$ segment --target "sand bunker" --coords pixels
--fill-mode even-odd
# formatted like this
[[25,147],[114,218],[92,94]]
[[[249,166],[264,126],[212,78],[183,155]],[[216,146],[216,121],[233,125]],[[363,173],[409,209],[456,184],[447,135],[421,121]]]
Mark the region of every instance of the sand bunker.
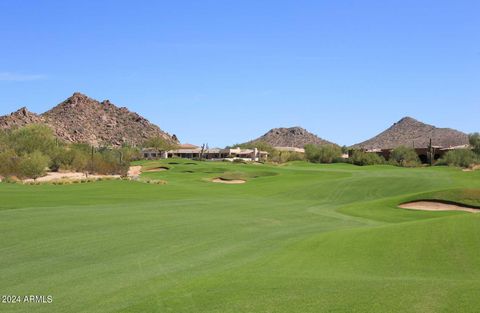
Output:
[[153,168],[143,171],[146,172],[157,172],[166,171],[170,169],[171,168],[165,167],[155,167],[157,168]]
[[215,178],[211,180],[211,181],[215,183],[232,184],[243,184],[247,181],[238,179],[234,180],[230,180],[219,178]]
[[460,204],[450,203],[438,201],[416,201],[414,202],[405,203],[398,206],[401,208],[417,210],[432,211],[464,211],[474,213],[479,213],[480,209]]

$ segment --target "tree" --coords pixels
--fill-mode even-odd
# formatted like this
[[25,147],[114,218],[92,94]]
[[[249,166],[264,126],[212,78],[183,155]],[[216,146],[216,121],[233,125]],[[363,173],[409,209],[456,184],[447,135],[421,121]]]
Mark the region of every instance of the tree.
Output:
[[391,152],[390,158],[390,162],[397,166],[410,167],[418,166],[420,164],[420,160],[415,150],[411,148],[403,147],[405,146],[401,146],[396,148]]
[[38,151],[46,155],[53,155],[54,149],[57,145],[57,140],[55,137],[51,128],[45,125],[37,124],[31,124],[13,131],[8,135],[9,146],[15,150],[17,154],[22,155],[26,153],[29,154],[33,153],[34,151]]
[[309,161],[315,163],[332,163],[336,161],[341,158],[342,154],[341,148],[335,145],[321,145],[323,146],[309,144],[305,146],[305,158]]
[[475,154],[480,155],[480,133],[476,132],[469,135],[469,141],[473,151],[474,151]]
[[383,164],[385,163],[385,159],[381,156],[375,153],[369,153],[359,150],[355,150],[350,160],[351,160],[352,164],[358,165],[361,166],[370,165]]
[[35,181],[39,177],[44,176],[46,172],[46,169],[50,161],[49,157],[43,154],[39,151],[35,151],[31,153],[23,155],[21,158],[19,166],[20,168],[20,172],[22,176],[28,178],[33,178]]

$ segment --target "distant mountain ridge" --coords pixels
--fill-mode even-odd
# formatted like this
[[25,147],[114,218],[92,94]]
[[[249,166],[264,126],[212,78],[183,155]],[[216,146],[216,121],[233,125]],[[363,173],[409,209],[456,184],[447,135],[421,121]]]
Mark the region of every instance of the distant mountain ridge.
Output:
[[469,144],[468,135],[460,131],[449,128],[438,128],[432,125],[426,124],[410,117],[404,117],[389,128],[376,136],[363,142],[353,145],[352,148],[363,149],[391,149],[402,146],[421,148],[427,148],[431,138],[433,146],[450,147],[465,145]]
[[289,147],[304,148],[304,146],[308,144],[321,145],[335,145],[335,144],[319,137],[303,128],[296,126],[298,127],[282,128],[275,128],[269,131],[260,137],[251,141],[247,142],[247,144],[253,144],[256,142],[264,142],[272,146],[277,147]]
[[123,107],[119,108],[107,100],[100,102],[80,93],[74,93],[72,96],[45,113],[38,115],[23,108],[9,115],[0,116],[0,128],[5,129],[17,128],[30,124],[45,124],[51,127],[57,137],[71,143],[87,143],[96,146],[105,145],[120,146],[124,144],[137,145],[152,137],[161,137],[172,143],[179,143],[175,135],[171,136],[143,117]]

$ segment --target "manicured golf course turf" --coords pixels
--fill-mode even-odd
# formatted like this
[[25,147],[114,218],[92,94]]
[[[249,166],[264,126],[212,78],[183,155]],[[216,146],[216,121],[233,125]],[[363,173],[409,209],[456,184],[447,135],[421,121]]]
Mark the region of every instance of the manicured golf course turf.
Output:
[[[480,311],[480,214],[461,212],[431,212],[400,209],[397,204],[417,199],[449,200],[478,206],[480,202],[480,172],[463,172],[458,169],[442,167],[408,169],[389,166],[358,167],[345,164],[321,165],[296,162],[281,166],[163,160],[159,162],[140,162],[147,168],[168,167],[161,171],[142,173],[142,182],[126,181],[105,181],[93,183],[30,186],[0,183],[0,295],[53,295],[53,304],[0,304],[0,312],[236,312],[476,312]],[[247,180],[244,184],[223,184],[210,182],[214,178]],[[154,184],[159,179],[167,184]]]

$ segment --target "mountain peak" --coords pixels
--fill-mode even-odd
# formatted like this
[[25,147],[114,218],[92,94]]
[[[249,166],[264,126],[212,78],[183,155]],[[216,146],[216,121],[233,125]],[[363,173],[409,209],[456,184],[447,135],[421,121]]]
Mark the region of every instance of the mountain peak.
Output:
[[401,118],[396,124],[408,122],[420,122],[414,118],[413,118],[409,116],[404,116],[406,117]]
[[445,147],[458,146],[468,144],[468,135],[457,130],[446,128],[438,128],[432,125],[427,124],[408,116],[401,119],[390,127],[373,138],[352,146],[353,148],[370,149],[392,149],[400,146],[404,146],[420,148],[424,148],[428,147],[431,139],[433,145]]
[[299,126],[287,127],[274,128],[269,131],[262,136],[256,139],[249,142],[250,143],[261,142],[265,142],[272,146],[277,147],[292,147],[303,148],[306,144],[312,144],[319,145],[334,144],[330,142],[321,138],[316,135],[311,133],[305,129]]
[[104,145],[115,146],[120,146],[124,144],[137,145],[152,137],[161,137],[170,142],[177,143],[178,139],[171,136],[158,127],[136,113],[124,108],[119,108],[107,100],[100,102],[76,91],[74,94],[50,110],[40,115],[29,112],[27,108],[22,108],[9,115],[0,117],[0,127],[5,129],[21,127],[30,124],[46,124],[54,130],[56,136],[68,142],[81,143],[87,143],[96,146]]

